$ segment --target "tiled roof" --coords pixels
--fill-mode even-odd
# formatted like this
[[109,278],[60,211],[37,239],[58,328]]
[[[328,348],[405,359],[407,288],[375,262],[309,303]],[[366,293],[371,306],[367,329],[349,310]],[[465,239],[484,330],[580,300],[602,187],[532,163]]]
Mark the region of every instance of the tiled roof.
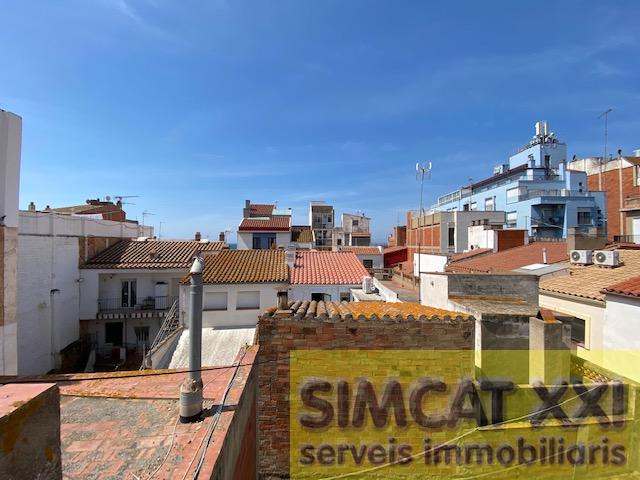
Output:
[[621,295],[636,297],[640,297],[640,275],[629,279],[609,286],[603,289],[603,293],[611,293]]
[[615,268],[608,268],[595,265],[583,266],[572,266],[569,275],[560,276],[542,280],[539,287],[541,292],[561,293],[567,295],[601,301],[605,301],[605,295],[602,291],[607,288],[634,278],[640,276],[640,250],[618,250],[622,265]]
[[[394,303],[378,301],[356,302],[345,302],[339,303],[318,301],[298,301],[289,303],[292,317],[300,319],[316,319],[349,320],[353,319],[374,321],[387,317],[395,321],[441,319],[451,319],[464,320],[469,319],[470,315],[425,306],[415,303],[406,303],[400,302]],[[266,317],[274,316],[278,310],[275,306],[264,312]]]
[[550,264],[562,262],[568,260],[567,246],[566,242],[540,241],[494,253],[489,253],[457,261],[450,262],[447,267],[447,271],[453,272],[470,273],[482,273],[507,272],[524,266],[543,262],[543,249],[546,249],[547,255],[547,263]]
[[388,247],[384,248],[383,252],[384,254],[391,253],[397,251],[399,251],[405,249],[405,250],[409,247],[405,246],[396,246],[392,247]]
[[290,231],[290,224],[291,216],[273,216],[275,217],[263,218],[247,218],[243,219],[239,226],[239,231],[267,231],[271,232],[276,231]]
[[489,248],[477,248],[466,252],[453,254],[450,259],[450,263],[459,261],[474,257],[480,255],[486,254],[492,252],[493,250]]
[[[288,272],[284,250],[225,250],[212,257],[205,259],[205,268],[203,272],[203,283],[208,284],[255,283],[288,282]],[[188,281],[189,275],[183,281]]]
[[275,206],[272,204],[250,204],[250,217],[260,217],[273,215],[272,214]]
[[292,242],[305,243],[313,243],[313,236],[312,231],[310,226],[292,226]]
[[92,269],[137,269],[190,268],[194,255],[198,252],[208,252],[219,251],[227,248],[225,242],[210,242],[167,240],[150,240],[145,241],[129,240],[122,240],[98,254],[81,266],[81,268]]
[[306,252],[296,252],[295,264],[291,270],[290,281],[291,284],[300,284],[317,285],[322,284],[345,285],[352,285],[361,284],[363,276],[368,276],[369,274],[355,254],[351,252],[310,251]]
[[354,253],[357,255],[382,255],[381,249],[376,246],[345,246],[340,248],[340,251],[346,251]]

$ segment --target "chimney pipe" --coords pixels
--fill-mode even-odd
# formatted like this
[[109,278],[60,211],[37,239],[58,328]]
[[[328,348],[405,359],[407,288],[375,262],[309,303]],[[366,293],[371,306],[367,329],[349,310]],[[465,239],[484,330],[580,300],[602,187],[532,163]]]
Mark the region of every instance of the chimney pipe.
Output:
[[203,287],[202,273],[205,265],[203,257],[196,257],[190,271],[190,303],[188,327],[189,331],[189,371],[180,388],[180,398],[179,413],[181,423],[193,422],[199,419],[203,410],[203,384],[201,376],[202,327]]
[[195,234],[195,241],[201,241],[201,234],[198,230]]
[[28,211],[36,211],[36,206],[34,202],[32,201],[31,201],[28,206]]
[[543,264],[547,264],[548,263],[547,254],[547,249],[545,248],[544,247],[542,251],[543,259]]
[[224,242],[226,242],[225,236],[225,232],[223,230],[221,233],[220,231],[219,237],[219,241]]

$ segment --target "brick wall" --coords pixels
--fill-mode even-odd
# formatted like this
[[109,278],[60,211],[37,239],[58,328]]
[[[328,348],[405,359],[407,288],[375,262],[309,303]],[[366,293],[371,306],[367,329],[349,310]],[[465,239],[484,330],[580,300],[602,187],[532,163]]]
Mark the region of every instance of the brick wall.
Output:
[[474,322],[470,320],[406,320],[399,322],[388,319],[348,320],[336,321],[316,319],[297,320],[290,317],[276,318],[263,316],[258,323],[257,337],[260,348],[258,355],[258,478],[265,479],[289,478],[289,351],[296,349],[363,349],[367,350],[390,349],[472,349],[474,338]]
[[511,230],[508,229],[504,230],[496,230],[497,238],[497,247],[496,251],[501,251],[516,247],[521,246],[525,244],[527,234],[525,230]]
[[[640,187],[634,185],[634,180],[633,167],[625,167],[621,172],[617,169],[602,172],[602,189],[599,188],[599,174],[588,175],[588,190],[593,191],[604,190],[607,194],[607,210],[608,220],[607,231],[608,239],[612,240],[614,235],[629,235],[631,233],[621,225],[620,204],[620,187],[622,187],[622,193],[623,201],[627,196],[640,194]],[[620,184],[620,172],[622,177],[622,181]]]
[[78,237],[79,247],[79,264],[83,263],[114,244],[121,240],[121,238],[105,237]]

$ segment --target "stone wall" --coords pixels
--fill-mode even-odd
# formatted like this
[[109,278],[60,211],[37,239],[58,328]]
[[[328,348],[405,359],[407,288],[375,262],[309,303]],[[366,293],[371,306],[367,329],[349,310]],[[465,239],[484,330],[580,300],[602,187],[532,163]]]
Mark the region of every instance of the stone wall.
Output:
[[474,335],[474,320],[450,319],[408,320],[398,321],[389,319],[345,320],[332,321],[318,318],[299,320],[290,317],[278,318],[263,316],[258,323],[257,337],[260,348],[258,358],[258,478],[265,479],[289,478],[289,351],[297,349],[343,349],[372,350],[395,349],[410,350],[431,349],[473,349]]

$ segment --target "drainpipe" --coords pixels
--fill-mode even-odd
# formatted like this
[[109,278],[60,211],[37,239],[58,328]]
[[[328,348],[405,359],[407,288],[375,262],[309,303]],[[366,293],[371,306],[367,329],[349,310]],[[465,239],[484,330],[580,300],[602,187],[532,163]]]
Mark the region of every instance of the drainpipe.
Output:
[[51,353],[52,365],[52,369],[58,369],[58,353],[56,343],[55,326],[55,295],[60,293],[60,290],[56,288],[50,290],[50,336],[51,347],[50,345]]
[[190,306],[188,323],[189,337],[189,372],[180,388],[180,398],[179,413],[181,423],[193,422],[199,419],[203,409],[203,384],[201,376],[202,322],[203,289],[202,272],[204,268],[204,258],[196,257],[190,271],[191,276],[190,283]]

